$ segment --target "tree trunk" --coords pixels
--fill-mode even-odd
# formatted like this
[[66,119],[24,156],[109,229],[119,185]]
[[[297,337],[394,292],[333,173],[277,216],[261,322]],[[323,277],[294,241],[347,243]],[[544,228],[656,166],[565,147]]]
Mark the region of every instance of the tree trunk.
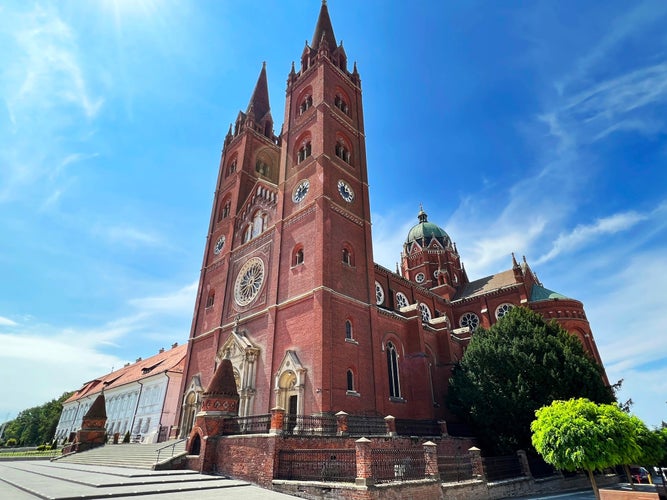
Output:
[[597,500],[600,500],[600,497],[599,490],[594,477],[593,472],[591,469],[587,469],[588,474],[590,482],[591,482],[595,496]]
[[630,469],[628,465],[624,463],[623,467],[627,477],[629,483],[630,483],[632,490],[636,490],[635,485],[633,481]]

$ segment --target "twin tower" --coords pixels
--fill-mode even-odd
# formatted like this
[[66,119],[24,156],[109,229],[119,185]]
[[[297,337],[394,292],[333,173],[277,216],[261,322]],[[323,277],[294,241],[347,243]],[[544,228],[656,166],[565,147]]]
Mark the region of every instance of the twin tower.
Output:
[[[493,323],[496,308],[530,303],[534,285],[542,287],[527,265],[514,264],[507,277],[514,285],[501,294],[471,288],[455,247],[444,231],[429,222],[423,210],[404,247],[400,275],[375,264],[373,258],[361,83],[355,64],[351,68],[344,48],[337,44],[327,6],[323,1],[311,43],[306,45],[297,64],[288,74],[284,120],[281,132],[276,136],[269,103],[266,70],[263,66],[246,112],[240,112],[225,136],[184,371],[179,435],[187,437],[201,403],[201,396],[223,359],[230,360],[239,393],[239,415],[267,414],[273,407],[282,407],[290,414],[308,415],[344,411],[350,414],[381,415],[421,419],[447,417],[444,400],[453,359],[459,360],[471,332],[478,326]],[[577,316],[581,336],[591,333],[580,302],[573,301],[569,306]]]

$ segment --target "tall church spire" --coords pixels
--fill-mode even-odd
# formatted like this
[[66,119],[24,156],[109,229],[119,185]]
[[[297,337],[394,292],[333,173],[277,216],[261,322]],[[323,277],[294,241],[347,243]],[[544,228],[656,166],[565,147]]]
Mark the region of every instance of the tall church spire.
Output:
[[266,62],[264,62],[248,106],[246,113],[248,114],[253,113],[256,120],[261,121],[270,110],[267,79],[266,72]]
[[312,48],[319,49],[322,43],[326,43],[326,47],[331,53],[335,50],[337,46],[332,25],[328,11],[326,0],[323,0],[317,23],[311,44]]

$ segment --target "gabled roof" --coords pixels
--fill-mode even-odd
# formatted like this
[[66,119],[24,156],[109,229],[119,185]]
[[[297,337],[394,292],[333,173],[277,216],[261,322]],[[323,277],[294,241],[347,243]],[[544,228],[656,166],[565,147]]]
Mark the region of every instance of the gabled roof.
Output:
[[517,284],[513,269],[502,272],[479,279],[466,284],[460,289],[458,291],[453,301],[484,294],[503,288]]
[[534,284],[531,290],[530,302],[535,302],[544,300],[563,299],[569,299],[569,298],[557,292],[551,290],[539,285]]
[[154,375],[158,373],[168,372],[183,373],[187,346],[188,345],[184,344],[159,353],[157,355],[138,361],[88,382],[84,383],[83,387],[69,398],[66,403],[75,401],[88,396],[100,393],[103,389],[107,391]]

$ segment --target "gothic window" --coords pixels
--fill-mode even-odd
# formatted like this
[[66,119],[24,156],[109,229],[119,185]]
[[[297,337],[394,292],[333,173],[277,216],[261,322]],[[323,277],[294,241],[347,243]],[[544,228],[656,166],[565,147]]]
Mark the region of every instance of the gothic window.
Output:
[[477,315],[471,312],[467,312],[460,318],[459,322],[461,327],[469,327],[472,333],[479,325],[479,319]]
[[263,232],[266,228],[268,218],[267,214],[260,211],[257,211],[254,215],[252,221],[251,239],[257,236]]
[[243,243],[245,243],[251,240],[252,238],[253,224],[248,224],[243,234]]
[[354,374],[352,370],[348,368],[347,373],[347,391],[351,392],[355,392],[354,385]]
[[429,308],[426,304],[422,303],[420,303],[419,307],[421,312],[422,320],[425,323],[429,323],[432,317],[431,312]]
[[237,167],[237,160],[235,159],[232,161],[231,161],[227,168],[225,177],[226,177],[235,172]]
[[392,342],[387,342],[386,349],[389,385],[389,393],[391,398],[401,398],[400,390],[398,366],[398,356],[396,348]]
[[301,115],[307,111],[313,104],[313,100],[311,95],[307,95],[302,101],[299,107],[299,115]]
[[215,291],[214,290],[210,290],[208,295],[207,298],[206,304],[206,308],[209,308],[213,306],[214,304],[215,295]]
[[293,267],[299,265],[303,264],[304,260],[304,254],[303,247],[299,245],[299,246],[295,247],[295,249],[293,253],[292,264]]
[[335,155],[347,163],[351,163],[351,154],[349,149],[345,143],[340,139],[336,141],[335,151]]
[[396,295],[396,304],[399,309],[406,307],[409,305],[407,297],[401,292],[397,292]]
[[354,257],[352,251],[349,247],[345,246],[342,250],[342,262],[347,265],[350,266],[354,266]]
[[515,306],[509,303],[505,303],[500,305],[496,308],[495,315],[498,320],[499,319],[505,315]]
[[380,283],[376,281],[375,282],[375,286],[376,304],[381,306],[384,301],[384,290]]
[[259,158],[256,162],[256,164],[255,168],[258,173],[264,176],[269,176],[270,172],[270,168],[268,164]]
[[310,140],[306,140],[299,149],[297,153],[297,164],[299,164],[309,157],[311,156],[312,148]]
[[334,105],[344,113],[348,115],[349,111],[348,105],[345,100],[340,94],[336,94],[334,101]]
[[218,222],[229,216],[231,205],[231,201],[228,199],[224,200],[223,199],[222,205],[219,211],[218,216]]
[[350,320],[346,320],[345,325],[345,337],[348,341],[353,339],[353,329],[352,324]]

